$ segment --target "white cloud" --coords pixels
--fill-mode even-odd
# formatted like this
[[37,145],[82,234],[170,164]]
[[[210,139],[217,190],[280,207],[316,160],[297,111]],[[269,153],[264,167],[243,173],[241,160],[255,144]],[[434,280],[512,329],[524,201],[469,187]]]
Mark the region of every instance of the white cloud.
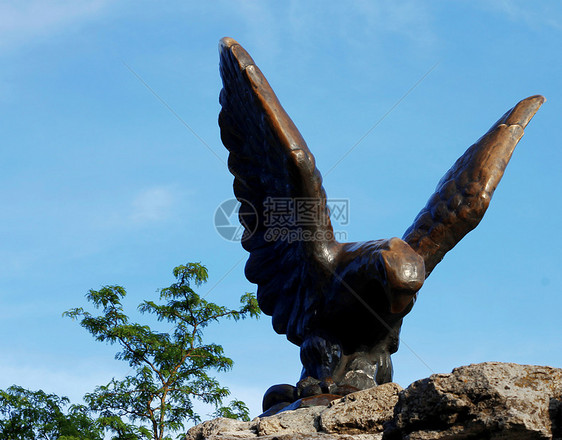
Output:
[[539,30],[545,27],[550,27],[558,30],[562,30],[562,25],[560,22],[560,4],[555,2],[534,2],[534,3],[518,0],[497,0],[493,2],[485,1],[479,2],[481,8],[493,11],[512,21],[521,23],[532,29]]
[[[302,46],[316,46],[326,40],[326,34],[336,36],[348,44],[363,43],[366,38],[377,44],[385,37],[390,35],[403,37],[416,47],[431,47],[437,40],[432,24],[432,16],[426,4],[413,0],[407,0],[400,2],[385,0],[374,2],[370,0],[358,0],[329,3],[319,0],[305,2],[294,0],[285,3],[261,2],[250,0],[224,3],[224,8],[230,8],[246,25],[245,30],[247,34],[242,44],[252,48],[254,54],[262,50],[263,55],[277,56],[280,48],[290,40]],[[234,35],[235,39],[243,37]],[[306,49],[303,55],[310,50]]]
[[58,0],[46,2],[41,0],[25,0],[17,2],[7,1],[0,2],[0,47],[5,48],[24,43],[37,38],[62,31],[82,20],[86,20],[95,17],[109,4],[108,0],[78,0],[70,1]]
[[[38,249],[27,249],[8,250],[4,249],[0,250],[0,261],[2,261],[2,265],[0,265],[0,277],[4,278],[8,277],[21,276],[27,273],[31,266],[41,261],[41,259],[46,257],[45,253]],[[2,316],[2,312],[0,312],[0,317]]]
[[426,5],[422,2],[410,0],[408,1],[396,2],[389,0],[374,2],[366,0],[363,0],[352,3],[353,9],[355,13],[354,20],[364,20],[366,32],[373,36],[380,35],[385,33],[390,34],[400,35],[408,39],[415,45],[431,45],[436,41],[436,37],[432,29],[431,22],[431,15]]
[[[65,366],[53,364],[51,360],[44,364],[30,365],[29,360],[19,360],[11,358],[0,363],[0,389],[5,389],[12,385],[18,385],[30,390],[37,390],[41,389],[46,392],[69,397],[72,403],[80,403],[84,394],[92,391],[97,386],[107,383],[115,376],[125,375],[128,370],[126,365],[120,365],[111,359],[107,360],[96,359],[84,360],[73,360],[72,365]],[[30,358],[37,358],[35,355]]]
[[252,40],[254,48],[262,51],[265,53],[277,54],[282,38],[282,34],[279,23],[276,19],[275,11],[278,7],[272,3],[249,0],[243,0],[239,2],[225,2],[225,6],[230,8],[244,21],[246,25],[245,29],[248,34],[248,38]]
[[131,219],[136,223],[146,223],[162,221],[170,217],[174,203],[176,198],[172,189],[165,187],[154,187],[143,191],[136,196],[132,203],[132,208]]

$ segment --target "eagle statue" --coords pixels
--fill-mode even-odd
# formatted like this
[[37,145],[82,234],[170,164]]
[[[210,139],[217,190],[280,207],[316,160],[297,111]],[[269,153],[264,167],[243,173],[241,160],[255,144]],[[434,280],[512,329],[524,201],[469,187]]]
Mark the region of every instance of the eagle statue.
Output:
[[[220,95],[221,110],[219,120],[222,142],[229,151],[228,168],[234,176],[234,194],[240,203],[239,218],[244,228],[241,244],[250,253],[244,272],[250,282],[257,284],[257,298],[262,312],[271,316],[274,330],[299,347],[303,370],[298,385],[275,385],[265,392],[263,410],[273,413],[300,399],[326,394],[341,395],[392,381],[391,353],[397,352],[402,319],[412,309],[416,295],[433,269],[458,242],[480,222],[525,127],[546,99],[538,95],[527,98],[503,115],[490,130],[465,152],[439,182],[434,193],[402,237],[343,244],[335,240],[321,175],[315,164],[315,159],[301,135],[281,105],[265,77],[242,46],[229,37],[220,41],[220,70],[223,86]],[[284,234],[273,233],[282,227]]]

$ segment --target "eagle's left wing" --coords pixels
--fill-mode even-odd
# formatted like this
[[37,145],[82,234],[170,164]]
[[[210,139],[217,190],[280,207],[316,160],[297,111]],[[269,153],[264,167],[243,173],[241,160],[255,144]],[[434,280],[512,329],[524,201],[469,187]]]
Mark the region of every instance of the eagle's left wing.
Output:
[[402,238],[425,260],[426,278],[448,251],[452,249],[465,235],[477,226],[485,214],[493,194],[503,175],[508,163],[517,144],[524,134],[524,129],[546,99],[542,96],[536,95],[523,100],[501,117],[492,128],[462,155],[440,181],[434,193]]

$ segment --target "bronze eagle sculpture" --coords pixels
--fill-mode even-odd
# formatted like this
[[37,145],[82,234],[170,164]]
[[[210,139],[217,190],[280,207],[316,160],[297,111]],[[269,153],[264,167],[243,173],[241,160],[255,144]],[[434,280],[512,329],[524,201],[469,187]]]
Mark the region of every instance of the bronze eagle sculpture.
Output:
[[[265,393],[263,411],[274,412],[299,399],[322,394],[342,395],[392,381],[391,353],[397,352],[402,319],[411,310],[417,293],[433,269],[458,242],[480,222],[525,127],[545,100],[542,96],[532,96],[520,102],[500,118],[489,131],[465,152],[439,182],[434,193],[402,237],[354,243],[340,243],[335,240],[321,175],[315,165],[315,159],[301,135],[281,105],[266,79],[247,52],[232,38],[223,38],[220,43],[220,69],[223,85],[220,95],[221,110],[219,120],[222,142],[229,151],[228,166],[234,177],[234,194],[240,202],[239,217],[244,229],[241,243],[250,254],[245,269],[247,280],[258,285],[257,298],[263,313],[272,316],[273,329],[298,346],[303,367],[301,378],[297,386],[275,385]],[[272,222],[272,201],[308,201],[308,215],[303,219],[294,203],[283,213],[282,224],[292,234],[281,236],[270,233],[279,223]]]

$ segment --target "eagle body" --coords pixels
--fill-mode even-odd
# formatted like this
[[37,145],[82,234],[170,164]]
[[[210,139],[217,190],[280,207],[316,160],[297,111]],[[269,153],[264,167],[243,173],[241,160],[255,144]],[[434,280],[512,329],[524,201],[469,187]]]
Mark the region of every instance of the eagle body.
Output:
[[505,114],[455,162],[439,182],[433,194],[401,238],[382,239],[355,243],[340,243],[335,240],[321,175],[316,166],[314,157],[293,122],[283,108],[265,77],[248,53],[232,38],[223,38],[220,44],[220,69],[223,85],[220,95],[221,111],[219,117],[222,142],[229,151],[228,167],[234,178],[234,194],[241,203],[239,216],[245,230],[241,242],[250,255],[245,270],[246,278],[258,286],[257,295],[260,307],[264,313],[271,316],[274,330],[299,347],[303,370],[297,386],[277,385],[270,388],[264,398],[264,411],[276,411],[300,398],[326,393],[343,395],[393,380],[390,355],[398,350],[400,328],[426,278],[449,251],[480,222],[525,127],[545,100],[541,95],[532,96],[520,102]]

